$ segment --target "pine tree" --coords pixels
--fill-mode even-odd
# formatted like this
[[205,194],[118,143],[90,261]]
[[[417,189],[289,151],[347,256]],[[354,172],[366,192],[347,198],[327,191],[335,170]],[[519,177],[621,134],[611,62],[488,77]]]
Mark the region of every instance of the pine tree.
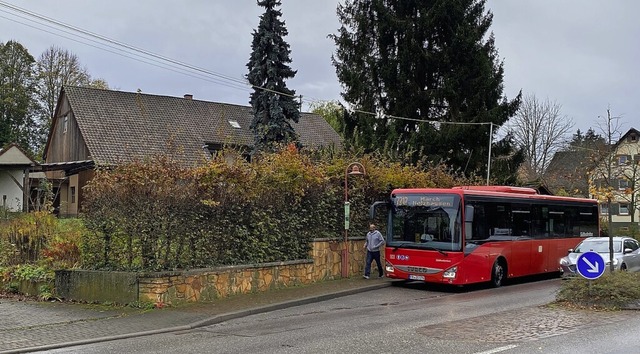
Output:
[[287,144],[298,140],[290,121],[297,123],[299,119],[299,106],[295,100],[295,91],[288,89],[284,80],[295,77],[296,72],[289,67],[290,59],[290,46],[283,39],[288,33],[284,23],[280,18],[282,14],[277,8],[281,5],[280,0],[258,0],[257,4],[266,10],[261,16],[258,29],[254,31],[253,36],[251,57],[247,66],[249,70],[247,77],[250,84],[254,87],[254,92],[249,96],[254,115],[251,126],[254,136],[254,151],[273,150],[279,144]]
[[[499,61],[492,34],[487,34],[492,21],[492,14],[485,11],[485,0],[440,0],[428,1],[406,0],[350,0],[338,6],[337,14],[342,25],[338,33],[332,36],[337,46],[333,61],[338,77],[344,88],[343,97],[354,109],[351,115],[345,115],[345,130],[354,142],[368,151],[377,150],[414,163],[424,158],[434,161],[445,161],[468,174],[484,174],[486,170],[491,128],[488,122],[493,124],[493,133],[517,112],[521,95],[509,102],[503,95],[503,64]],[[506,156],[515,156],[509,140],[495,144],[507,149]],[[488,123],[469,125],[424,123],[419,121],[435,121],[455,123]],[[516,164],[504,164],[515,171]],[[414,120],[393,118],[393,116],[410,118]]]

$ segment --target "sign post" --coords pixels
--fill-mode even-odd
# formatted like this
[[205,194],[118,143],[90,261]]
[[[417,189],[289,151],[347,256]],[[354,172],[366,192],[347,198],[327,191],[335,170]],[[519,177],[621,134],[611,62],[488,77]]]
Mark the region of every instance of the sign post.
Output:
[[603,257],[599,253],[590,251],[581,254],[576,261],[576,269],[579,274],[583,277],[587,279],[592,280],[599,278],[603,274],[605,270],[605,262]]

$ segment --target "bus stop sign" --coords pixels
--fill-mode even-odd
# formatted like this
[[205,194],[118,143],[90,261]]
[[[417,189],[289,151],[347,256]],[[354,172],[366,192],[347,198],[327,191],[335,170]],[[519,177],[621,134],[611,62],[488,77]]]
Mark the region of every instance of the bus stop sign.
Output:
[[583,277],[591,280],[599,278],[603,274],[605,270],[605,262],[603,257],[599,253],[590,251],[581,254],[576,261],[576,268],[578,273]]

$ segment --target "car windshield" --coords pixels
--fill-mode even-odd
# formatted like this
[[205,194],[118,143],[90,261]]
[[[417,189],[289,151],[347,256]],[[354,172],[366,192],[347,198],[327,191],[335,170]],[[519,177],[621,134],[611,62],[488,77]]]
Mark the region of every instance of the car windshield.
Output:
[[[586,240],[579,244],[576,248],[574,252],[577,253],[582,253],[590,251],[601,253],[609,253],[609,240]],[[613,247],[614,253],[621,253],[621,241],[613,241]]]

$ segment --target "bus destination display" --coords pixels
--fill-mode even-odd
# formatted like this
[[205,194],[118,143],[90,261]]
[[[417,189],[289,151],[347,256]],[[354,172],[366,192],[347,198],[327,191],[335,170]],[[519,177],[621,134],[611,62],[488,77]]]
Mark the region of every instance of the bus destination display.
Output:
[[421,206],[426,207],[454,207],[455,204],[454,201],[455,196],[451,195],[435,195],[402,195],[396,196],[394,200],[397,207],[398,206],[408,206],[417,207]]

